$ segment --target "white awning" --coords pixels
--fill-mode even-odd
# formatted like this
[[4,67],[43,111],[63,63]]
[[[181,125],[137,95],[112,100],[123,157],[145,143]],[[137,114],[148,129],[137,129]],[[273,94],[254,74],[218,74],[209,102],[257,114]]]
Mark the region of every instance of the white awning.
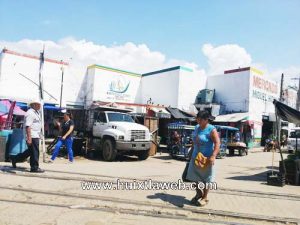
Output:
[[242,120],[246,120],[249,119],[249,113],[231,113],[233,114],[220,115],[215,118],[214,122],[238,122]]

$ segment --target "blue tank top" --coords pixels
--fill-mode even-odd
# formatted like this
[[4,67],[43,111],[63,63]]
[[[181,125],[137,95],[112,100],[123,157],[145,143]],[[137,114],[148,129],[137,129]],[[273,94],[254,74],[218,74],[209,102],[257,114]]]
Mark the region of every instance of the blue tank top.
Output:
[[[201,130],[200,126],[198,125],[196,126],[192,136],[194,145],[194,149],[193,153],[192,158],[194,158],[197,156],[198,152],[201,152],[205,157],[209,157],[212,155],[214,147],[214,144],[211,137],[211,133],[215,128],[213,125],[209,124],[208,125],[205,129]],[[198,138],[198,142],[197,140]]]

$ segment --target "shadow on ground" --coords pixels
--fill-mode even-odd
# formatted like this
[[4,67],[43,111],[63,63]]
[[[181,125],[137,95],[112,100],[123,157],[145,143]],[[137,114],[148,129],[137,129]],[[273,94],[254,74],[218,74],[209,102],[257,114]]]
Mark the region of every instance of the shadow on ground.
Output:
[[191,205],[189,200],[184,197],[185,196],[174,195],[163,193],[155,193],[154,195],[150,195],[146,197],[149,199],[160,199],[165,202],[169,203],[177,207],[181,207],[180,208],[184,207],[184,205]]
[[266,182],[267,177],[267,173],[271,171],[264,171],[266,172],[262,172],[257,174],[250,175],[234,176],[226,178],[227,179],[235,180],[248,181],[257,181]]
[[169,155],[158,155],[160,154],[153,156],[152,158],[163,160],[170,160],[173,158]]

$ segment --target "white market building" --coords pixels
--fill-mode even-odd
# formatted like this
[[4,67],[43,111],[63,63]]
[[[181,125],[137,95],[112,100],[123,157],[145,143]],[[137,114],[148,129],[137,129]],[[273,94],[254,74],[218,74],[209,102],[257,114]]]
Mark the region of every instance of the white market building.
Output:
[[[64,71],[64,81],[62,98],[64,107],[71,108],[83,107],[88,108],[96,103],[104,106],[113,104],[139,114],[145,114],[149,105],[155,111],[165,112],[164,107],[171,107],[194,113],[194,105],[198,92],[203,89],[215,90],[214,102],[222,106],[224,115],[217,116],[216,121],[221,123],[226,122],[230,125],[238,125],[242,131],[247,131],[249,137],[255,140],[253,144],[259,144],[266,129],[269,133],[273,129],[275,118],[275,110],[272,101],[279,98],[279,84],[266,78],[262,72],[250,67],[226,71],[221,75],[206,76],[186,67],[179,66],[142,74],[112,68],[98,65],[92,65],[76,71],[73,66],[59,60],[45,59],[43,71],[44,78],[45,102],[50,106],[58,107],[60,102],[62,67]],[[38,81],[39,57],[15,52],[4,48],[0,56],[0,98],[14,100],[21,104],[27,103],[38,95]],[[287,104],[294,106],[296,99],[296,91],[291,89],[284,91]]]
[[[40,60],[39,56],[21,53],[6,49],[3,49],[0,54],[0,98],[14,100],[19,104],[24,106],[33,99],[37,99],[39,95],[39,74]],[[83,104],[83,100],[80,97],[80,91],[83,78],[84,70],[79,72],[74,72],[68,63],[58,60],[46,58],[45,57],[43,66],[44,90],[44,99],[46,106],[57,107],[60,105],[62,77],[62,72],[64,73],[64,77],[62,97],[62,106],[72,108]]]
[[273,99],[279,99],[280,91],[280,84],[266,78],[262,71],[250,67],[246,67],[233,70],[225,71],[224,74],[219,75],[209,76],[207,82],[207,89],[215,89],[215,101],[219,104],[225,106],[225,111],[227,115],[223,115],[217,116],[215,121],[218,123],[226,123],[237,126],[245,133],[247,133],[247,137],[244,139],[251,139],[254,141],[247,140],[247,142],[252,142],[252,145],[259,145],[263,136],[268,136],[274,132],[275,116],[275,108],[273,104]]
[[[60,60],[51,59],[45,58],[43,67],[44,89],[44,100],[46,104],[58,107],[62,97],[62,106],[69,108],[84,107],[89,108],[94,102],[113,103],[119,103],[126,105],[134,110],[142,110],[134,106],[139,105],[145,105],[151,103],[155,107],[158,105],[167,107],[170,106],[188,111],[192,108],[197,94],[199,90],[205,88],[206,82],[206,77],[188,68],[180,66],[165,69],[144,74],[140,74],[98,65],[93,65],[77,70],[72,67],[74,66]],[[38,55],[33,55],[21,53],[6,49],[3,49],[0,55],[0,99],[8,99],[16,101],[19,105],[26,104],[32,100],[38,98],[39,72],[40,61]],[[61,95],[62,75],[62,71],[64,73],[63,84],[63,90]]]
[[106,103],[114,102],[120,105],[125,105],[138,113],[142,113],[141,108],[135,106],[140,105],[148,105],[151,99],[153,107],[160,106],[165,107],[169,106],[187,111],[193,110],[193,105],[195,101],[195,97],[200,89],[205,88],[206,81],[206,77],[199,74],[188,68],[179,66],[144,74],[139,74],[97,65],[88,66],[88,71],[84,83],[85,88],[84,95],[86,108],[88,108],[94,103],[98,101]]

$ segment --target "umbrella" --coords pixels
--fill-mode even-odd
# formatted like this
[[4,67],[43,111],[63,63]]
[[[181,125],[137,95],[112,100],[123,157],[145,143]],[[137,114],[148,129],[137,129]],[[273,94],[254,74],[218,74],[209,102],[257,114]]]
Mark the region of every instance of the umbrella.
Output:
[[[9,110],[11,106],[11,104],[9,100],[1,100],[0,103],[0,115],[7,114],[9,113]],[[15,105],[13,114],[16,115],[20,116],[24,116],[26,112],[21,109],[20,107],[16,106]]]
[[0,115],[2,115],[8,113],[7,108],[5,105],[1,104],[1,101],[0,103]]

